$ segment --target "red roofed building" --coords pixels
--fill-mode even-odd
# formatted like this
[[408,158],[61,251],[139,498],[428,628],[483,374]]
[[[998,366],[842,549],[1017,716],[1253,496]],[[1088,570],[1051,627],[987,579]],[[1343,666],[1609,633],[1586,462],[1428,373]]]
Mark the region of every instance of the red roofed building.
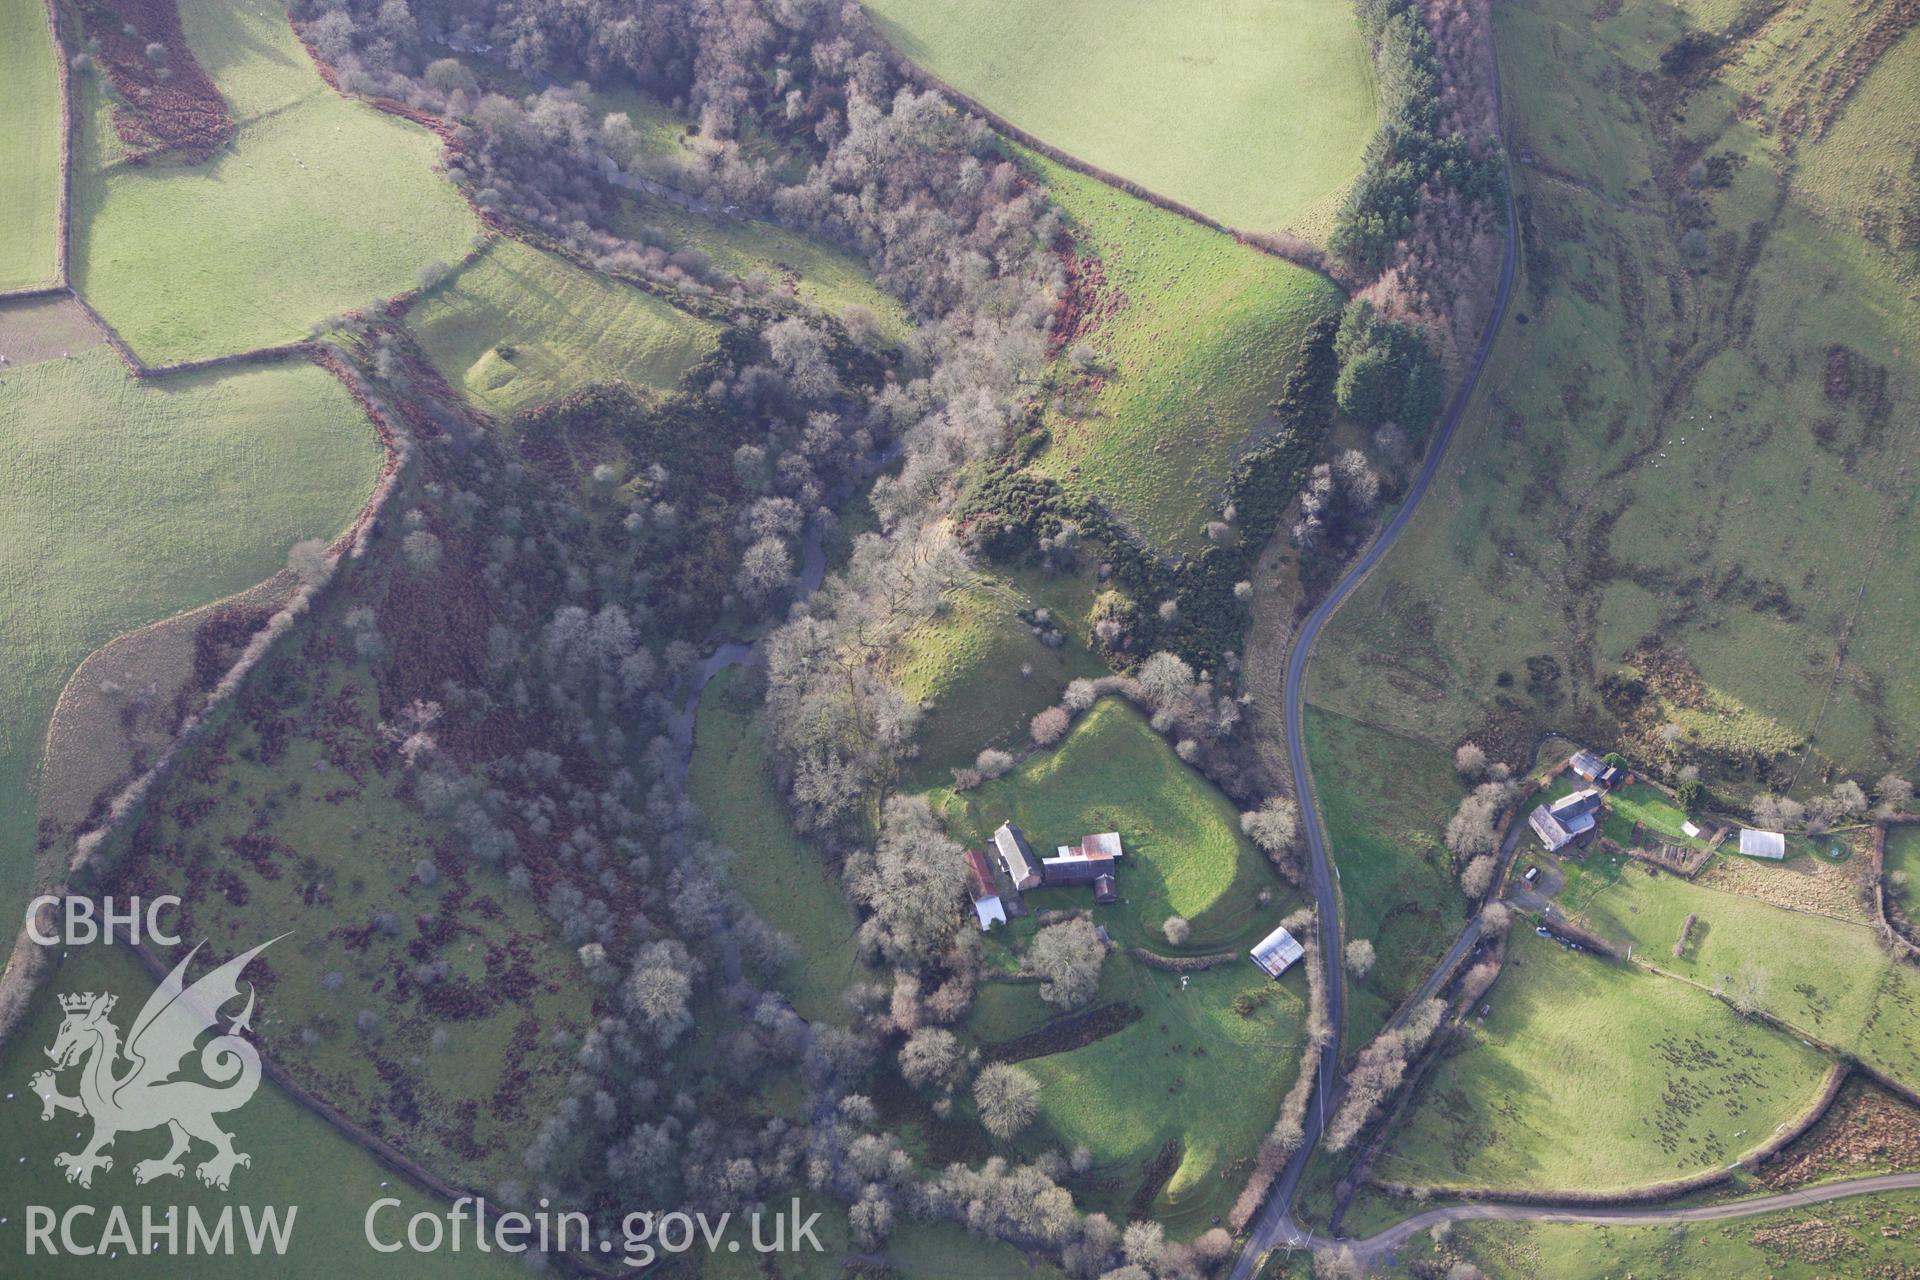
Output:
[[968,871],[970,896],[978,922],[983,932],[989,931],[993,923],[1007,923],[1008,918],[998,894],[993,872],[984,852],[977,849],[967,849],[963,855]]

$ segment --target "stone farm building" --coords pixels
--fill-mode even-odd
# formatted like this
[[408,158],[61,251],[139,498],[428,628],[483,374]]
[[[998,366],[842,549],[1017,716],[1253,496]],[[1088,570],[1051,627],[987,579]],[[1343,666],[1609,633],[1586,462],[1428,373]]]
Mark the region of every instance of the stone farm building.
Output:
[[1039,887],[1042,882],[1037,858],[1022,831],[1010,823],[1003,823],[994,833],[993,842],[1015,889],[1022,892]]
[[1566,767],[1584,780],[1604,789],[1611,789],[1625,780],[1625,772],[1617,766],[1609,764],[1602,758],[1585,748],[1575,752],[1568,760]]
[[968,849],[964,854],[969,876],[969,894],[981,931],[988,932],[994,923],[1007,924],[1008,917],[998,892],[993,872],[985,854],[980,849]]
[[1274,930],[1251,949],[1250,954],[1256,965],[1273,978],[1278,978],[1293,964],[1304,956],[1304,946],[1283,926]]
[[1009,823],[1003,823],[994,833],[993,841],[1014,887],[1023,892],[1040,887],[1091,886],[1096,902],[1109,903],[1117,900],[1116,862],[1124,853],[1120,835],[1115,831],[1084,836],[1078,844],[1058,846],[1056,858],[1038,860],[1021,829]]
[[1602,793],[1596,788],[1588,788],[1568,795],[1554,802],[1536,807],[1529,816],[1529,824],[1549,852],[1557,852],[1596,827]]

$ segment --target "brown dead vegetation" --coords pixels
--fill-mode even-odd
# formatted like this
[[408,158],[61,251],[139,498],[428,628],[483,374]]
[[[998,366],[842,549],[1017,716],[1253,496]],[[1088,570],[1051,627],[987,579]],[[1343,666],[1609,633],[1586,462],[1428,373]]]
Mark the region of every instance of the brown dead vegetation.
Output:
[[1836,1177],[1920,1168],[1920,1110],[1860,1078],[1849,1081],[1825,1116],[1807,1134],[1758,1171],[1759,1180],[1778,1190],[1802,1186]]
[[128,163],[140,164],[176,151],[195,164],[208,158],[231,138],[235,125],[224,98],[197,62],[183,32],[174,0],[88,0],[80,9],[85,30],[119,97],[111,112],[115,130],[132,152]]

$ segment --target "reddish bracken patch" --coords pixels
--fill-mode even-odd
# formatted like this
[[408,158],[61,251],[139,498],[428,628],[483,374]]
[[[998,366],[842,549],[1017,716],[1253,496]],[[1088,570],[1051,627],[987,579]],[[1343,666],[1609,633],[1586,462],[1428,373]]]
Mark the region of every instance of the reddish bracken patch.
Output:
[[120,138],[133,152],[129,162],[142,163],[162,154],[179,152],[196,162],[205,160],[231,137],[235,125],[224,99],[197,62],[184,36],[175,0],[84,0],[80,8],[85,30],[122,101],[113,107],[113,123]]
[[1109,286],[1101,260],[1075,251],[1071,244],[1064,244],[1057,250],[1067,284],[1057,302],[1047,348],[1048,358],[1056,357],[1072,343],[1095,330],[1125,307],[1127,300],[1125,294]]
[[196,627],[194,636],[193,683],[196,690],[210,690],[216,686],[247,646],[256,632],[269,621],[270,615],[267,609],[248,605],[230,605],[212,611]]
[[1823,1119],[1808,1133],[1759,1170],[1759,1179],[1771,1188],[1788,1188],[1842,1175],[1920,1167],[1920,1110],[1856,1078],[1847,1085]]

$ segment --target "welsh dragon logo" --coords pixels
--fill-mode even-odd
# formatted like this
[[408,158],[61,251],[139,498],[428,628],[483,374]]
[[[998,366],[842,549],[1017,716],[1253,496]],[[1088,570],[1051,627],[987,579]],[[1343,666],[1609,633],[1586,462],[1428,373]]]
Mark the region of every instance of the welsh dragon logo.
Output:
[[[162,1157],[137,1161],[133,1170],[136,1183],[184,1175],[182,1160],[196,1139],[213,1147],[213,1155],[194,1170],[205,1185],[227,1190],[235,1166],[250,1165],[250,1156],[235,1149],[232,1136],[219,1127],[214,1117],[241,1108],[255,1093],[262,1075],[258,1050],[241,1035],[249,1030],[256,997],[249,983],[245,1007],[224,1034],[216,1034],[199,1051],[199,1072],[208,1082],[177,1077],[203,1034],[217,1030],[219,1010],[240,995],[239,979],[246,966],[277,938],[239,955],[187,987],[184,976],[199,946],[175,968],[142,1007],[123,1043],[110,1016],[118,999],[111,994],[77,993],[60,996],[65,1018],[47,1055],[56,1065],[33,1076],[33,1091],[41,1098],[43,1122],[62,1110],[94,1120],[94,1134],[81,1151],[59,1153],[54,1161],[69,1181],[90,1188],[95,1169],[112,1170],[113,1158],[105,1153],[119,1135],[166,1127],[172,1144]],[[58,1092],[58,1074],[76,1066],[81,1070],[77,1097]]]

